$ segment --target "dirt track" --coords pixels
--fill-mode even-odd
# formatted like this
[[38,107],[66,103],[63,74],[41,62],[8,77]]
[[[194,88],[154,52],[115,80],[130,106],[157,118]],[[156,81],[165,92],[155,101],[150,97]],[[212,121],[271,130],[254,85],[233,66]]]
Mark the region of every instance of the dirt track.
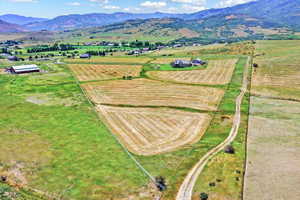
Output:
[[208,152],[205,156],[201,158],[199,162],[192,168],[188,174],[180,187],[176,197],[176,200],[190,200],[192,199],[193,189],[198,177],[204,168],[209,159],[213,157],[216,154],[223,150],[225,146],[229,145],[235,138],[237,136],[239,127],[240,126],[241,116],[241,107],[242,101],[247,89],[248,81],[248,71],[250,60],[250,56],[248,59],[248,63],[244,71],[243,84],[241,89],[241,93],[239,95],[236,100],[236,110],[233,122],[233,125],[229,135],[223,142]]

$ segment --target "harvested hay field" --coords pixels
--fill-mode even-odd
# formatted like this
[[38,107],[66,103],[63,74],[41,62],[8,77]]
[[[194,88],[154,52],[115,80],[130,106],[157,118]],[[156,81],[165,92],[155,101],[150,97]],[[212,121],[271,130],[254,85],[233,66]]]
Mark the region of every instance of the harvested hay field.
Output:
[[165,80],[175,82],[181,83],[198,84],[217,85],[226,84],[230,82],[236,63],[237,63],[237,59],[228,59],[226,60],[215,60],[209,61],[209,63],[207,69],[202,70],[204,69],[185,71],[152,71],[147,73],[149,76],[155,79]]
[[147,57],[141,57],[129,56],[127,57],[93,57],[90,59],[66,59],[64,60],[68,63],[89,63],[112,63],[129,64],[127,63],[134,64],[142,64],[146,63],[152,59]]
[[97,106],[97,110],[113,133],[117,135],[125,146],[132,152],[139,155],[153,155],[173,151],[187,145],[196,143],[201,138],[208,126],[211,119],[210,114],[189,112],[163,108],[133,108],[115,107],[99,105]]
[[83,84],[82,87],[86,90],[89,97],[97,104],[129,105],[138,106],[161,106],[176,107],[215,111],[217,108],[224,94],[223,90],[215,88],[205,87],[188,86],[176,84],[172,84],[159,81],[144,79],[136,79],[132,80],[118,80]]
[[256,47],[256,56],[254,60],[254,63],[258,64],[258,68],[253,72],[252,92],[259,95],[283,98],[296,100],[300,100],[300,56],[299,58],[300,50],[300,41],[294,40],[296,41],[258,41]]
[[300,149],[300,126],[299,122],[300,116],[300,103],[296,102],[279,100],[274,100],[262,98],[252,97],[252,104],[249,124],[247,162],[245,178],[244,200],[263,199],[298,199],[300,195],[299,184],[300,186],[300,159],[299,155]]
[[141,72],[142,66],[134,65],[88,65],[72,64],[74,65],[70,65],[70,69],[74,72],[79,81],[83,81],[102,80],[107,80],[117,78],[121,78],[124,76],[130,76],[135,77],[139,76],[140,72]]

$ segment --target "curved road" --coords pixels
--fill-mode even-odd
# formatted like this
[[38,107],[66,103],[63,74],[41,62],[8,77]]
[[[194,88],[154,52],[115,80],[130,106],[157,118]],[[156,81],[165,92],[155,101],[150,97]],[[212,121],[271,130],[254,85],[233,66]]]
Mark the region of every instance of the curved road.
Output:
[[246,66],[244,70],[243,79],[243,84],[241,88],[241,91],[239,95],[236,100],[236,110],[233,121],[233,125],[229,135],[224,141],[214,148],[212,149],[203,157],[201,159],[189,172],[182,184],[177,194],[176,199],[177,200],[190,200],[192,199],[193,189],[198,177],[203,170],[209,159],[213,157],[213,156],[221,151],[234,140],[237,135],[241,120],[241,106],[243,98],[247,90],[248,80],[248,70],[250,63],[250,58],[249,56]]

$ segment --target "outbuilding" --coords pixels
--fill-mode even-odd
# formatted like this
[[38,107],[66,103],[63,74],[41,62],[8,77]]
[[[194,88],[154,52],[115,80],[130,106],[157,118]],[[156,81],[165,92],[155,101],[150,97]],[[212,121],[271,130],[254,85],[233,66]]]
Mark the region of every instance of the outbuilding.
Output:
[[9,56],[6,58],[10,61],[18,61],[19,60],[18,57],[14,56]]
[[175,68],[183,68],[192,66],[192,63],[190,61],[182,60],[176,60],[170,64]]
[[40,68],[37,65],[33,64],[31,65],[27,65],[13,66],[9,69],[11,73],[20,74],[25,73],[40,72]]
[[90,54],[85,53],[87,54],[82,54],[81,53],[80,58],[85,59],[87,59],[91,57]]
[[206,62],[201,60],[202,59],[197,58],[199,59],[195,59],[191,61],[191,62],[193,66],[197,66],[206,64]]

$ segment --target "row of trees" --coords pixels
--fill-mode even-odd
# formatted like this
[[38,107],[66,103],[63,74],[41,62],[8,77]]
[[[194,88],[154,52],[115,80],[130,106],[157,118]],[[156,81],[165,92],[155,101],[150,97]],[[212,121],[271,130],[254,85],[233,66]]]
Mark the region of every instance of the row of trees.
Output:
[[73,50],[77,49],[72,45],[68,44],[55,44],[51,46],[47,45],[45,45],[29,48],[31,49],[27,49],[27,53],[34,53],[41,52],[58,51],[66,51]]

